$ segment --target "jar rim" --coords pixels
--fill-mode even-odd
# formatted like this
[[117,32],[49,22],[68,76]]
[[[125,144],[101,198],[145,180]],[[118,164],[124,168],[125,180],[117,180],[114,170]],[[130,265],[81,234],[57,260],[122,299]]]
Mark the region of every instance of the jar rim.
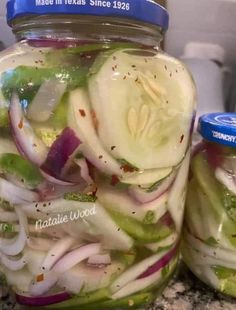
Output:
[[200,117],[198,126],[198,130],[202,137],[207,140],[211,142],[213,142],[224,145],[234,147],[236,147],[236,113],[209,113],[211,114],[206,114]]
[[164,30],[168,30],[169,20],[169,15],[166,9],[159,4],[152,0],[123,0],[119,1],[115,0],[45,0],[34,0],[29,2],[29,0],[8,0],[7,5],[7,21],[10,27],[15,18],[31,15],[60,15],[64,14],[69,15],[85,15],[115,17],[127,18],[131,20],[144,22],[159,26]]

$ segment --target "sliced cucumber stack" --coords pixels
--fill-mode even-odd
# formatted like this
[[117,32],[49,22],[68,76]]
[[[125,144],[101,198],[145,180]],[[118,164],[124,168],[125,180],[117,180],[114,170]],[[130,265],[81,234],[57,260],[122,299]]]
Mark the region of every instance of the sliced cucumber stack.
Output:
[[114,157],[123,159],[139,169],[152,169],[176,166],[184,157],[189,140],[192,115],[195,103],[195,94],[192,81],[182,64],[165,55],[155,54],[148,56],[140,56],[144,52],[140,50],[129,49],[116,51],[112,54],[108,55],[105,61],[98,72],[94,74],[97,70],[91,69],[91,75],[88,82],[90,101],[99,122],[98,134],[101,141],[107,151],[111,151]]

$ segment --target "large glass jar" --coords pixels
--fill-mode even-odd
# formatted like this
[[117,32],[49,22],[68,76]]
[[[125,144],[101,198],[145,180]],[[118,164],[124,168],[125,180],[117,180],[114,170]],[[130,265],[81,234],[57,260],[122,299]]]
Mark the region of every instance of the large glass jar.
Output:
[[204,138],[194,151],[191,166],[191,174],[187,197],[184,231],[182,249],[184,260],[193,273],[210,286],[226,294],[236,297],[236,114],[226,113],[205,114],[199,121],[199,132]]
[[58,2],[13,0],[8,2],[8,20],[19,42],[0,55],[1,123],[0,154],[1,238],[0,242],[1,270],[23,308],[28,306],[73,309],[116,309],[137,308],[154,300],[174,271],[177,261],[189,162],[189,151],[192,123],[195,106],[195,89],[190,75],[181,63],[165,54],[158,47],[168,23],[168,13],[153,1],[72,1]]

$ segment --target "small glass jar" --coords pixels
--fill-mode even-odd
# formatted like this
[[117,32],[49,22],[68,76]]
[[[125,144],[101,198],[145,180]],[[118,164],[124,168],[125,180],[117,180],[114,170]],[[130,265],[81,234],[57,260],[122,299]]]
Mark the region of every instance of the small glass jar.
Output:
[[137,308],[153,301],[164,287],[174,271],[177,262],[189,163],[189,152],[195,103],[195,89],[188,71],[179,61],[163,53],[158,47],[168,24],[168,12],[151,0],[127,1],[79,1],[35,1],[9,0],[8,5],[8,20],[19,42],[0,54],[0,154],[1,238],[0,242],[1,264],[0,268],[8,284],[15,293],[18,303],[26,307],[42,307],[50,305],[51,309],[118,309]]
[[191,165],[191,172],[186,203],[185,218],[185,227],[183,235],[182,252],[184,260],[194,274],[207,284],[223,293],[236,297],[236,114],[232,113],[215,113],[202,116],[199,121],[199,133],[203,136],[203,141],[195,147]]

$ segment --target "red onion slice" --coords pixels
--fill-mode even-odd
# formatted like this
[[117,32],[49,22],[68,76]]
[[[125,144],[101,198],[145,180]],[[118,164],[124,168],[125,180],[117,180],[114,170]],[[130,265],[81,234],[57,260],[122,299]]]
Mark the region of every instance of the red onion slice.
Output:
[[80,168],[80,172],[81,176],[83,179],[88,185],[92,185],[94,182],[90,175],[89,170],[89,168],[87,162],[85,158],[80,158],[82,159],[75,159],[74,161]]
[[148,269],[137,278],[140,279],[141,279],[149,276],[163,268],[167,265],[169,264],[169,263],[177,253],[178,247],[175,247],[172,249],[158,261],[154,264],[152,266],[148,267]]
[[10,122],[13,135],[15,142],[20,153],[26,157],[32,162],[40,166],[45,161],[47,154],[47,148],[40,138],[38,138],[34,132],[31,126],[25,117],[22,109],[20,101],[17,95],[13,94],[11,102],[9,112]]
[[50,183],[59,185],[64,186],[72,186],[73,184],[73,183],[65,181],[62,180],[52,176],[51,174],[50,176],[50,172],[48,173],[45,171],[41,169],[40,170],[40,171],[43,177]]
[[67,300],[71,298],[70,294],[69,294],[66,292],[63,292],[53,295],[44,296],[36,297],[25,296],[17,294],[15,295],[16,297],[16,301],[20,304],[25,306],[36,307],[41,307],[50,305],[62,302]]
[[91,244],[83,246],[65,255],[53,268],[53,272],[59,273],[63,273],[72,268],[79,263],[87,258],[91,256],[99,253],[101,249],[101,245],[98,243],[93,243],[95,244]]
[[75,250],[70,252],[60,259],[56,264],[51,270],[47,272],[42,274],[42,281],[36,281],[32,282],[30,289],[31,295],[35,296],[39,296],[44,294],[48,291],[58,282],[60,275],[64,273],[92,255],[100,253],[101,245],[99,244],[90,244],[81,247]]
[[32,120],[39,122],[44,122],[48,120],[51,116],[53,111],[56,107],[60,101],[67,88],[67,84],[56,79],[51,79],[53,80],[48,80],[43,83],[39,89],[32,102],[31,103],[27,112],[27,117]]
[[103,147],[97,135],[93,122],[90,109],[88,95],[84,89],[77,89],[70,93],[69,104],[68,123],[74,130],[82,143],[79,150],[93,165],[101,171],[108,174],[114,174],[118,176],[122,176],[122,170],[119,164]]
[[162,260],[167,254],[173,250],[173,248],[168,252],[163,252],[156,254],[141,261],[132,266],[120,275],[112,284],[110,288],[112,293],[114,293],[118,291],[129,283],[137,279],[138,279],[148,271],[149,266],[154,266],[158,262]]
[[46,160],[41,167],[41,169],[44,173],[44,175],[50,182],[58,184],[63,185],[62,177],[65,173],[65,167],[69,168],[68,162],[70,163],[74,160],[74,155],[81,142],[80,141],[75,134],[75,133],[70,127],[66,127],[61,134],[52,145],[48,153]]

